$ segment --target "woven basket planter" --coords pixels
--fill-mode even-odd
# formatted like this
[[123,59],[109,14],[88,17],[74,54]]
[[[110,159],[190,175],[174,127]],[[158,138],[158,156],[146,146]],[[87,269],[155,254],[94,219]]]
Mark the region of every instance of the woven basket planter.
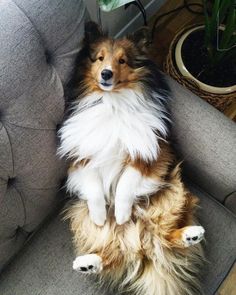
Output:
[[183,85],[215,107],[219,110],[223,112],[234,102],[236,101],[236,91],[230,93],[224,94],[217,94],[209,92],[205,90],[201,89],[197,81],[191,78],[184,76],[179,70],[176,64],[175,59],[175,53],[176,45],[179,40],[184,33],[193,28],[200,25],[196,25],[192,26],[186,27],[178,32],[175,36],[171,43],[168,54],[166,60],[164,64],[164,71],[167,73],[181,84]]

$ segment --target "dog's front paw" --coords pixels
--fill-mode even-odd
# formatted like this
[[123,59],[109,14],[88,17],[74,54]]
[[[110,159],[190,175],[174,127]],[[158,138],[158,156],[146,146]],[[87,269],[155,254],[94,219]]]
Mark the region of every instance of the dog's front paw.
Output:
[[91,219],[95,224],[99,226],[103,226],[106,220],[106,209],[105,204],[106,203],[95,206],[94,204],[89,206],[89,214]]
[[87,254],[89,255],[78,256],[73,262],[73,269],[79,272],[86,274],[98,273],[102,271],[103,268],[102,261],[101,257],[95,254]]
[[128,206],[124,206],[116,205],[115,208],[115,216],[117,224],[121,225],[125,223],[130,220],[131,215],[132,207]]

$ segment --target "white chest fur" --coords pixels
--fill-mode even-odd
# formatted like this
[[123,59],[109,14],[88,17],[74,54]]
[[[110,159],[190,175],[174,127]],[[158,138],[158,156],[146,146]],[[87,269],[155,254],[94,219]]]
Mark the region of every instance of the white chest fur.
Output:
[[118,92],[114,92],[94,93],[82,99],[79,104],[75,106],[74,113],[64,124],[60,132],[61,140],[62,143],[59,151],[61,155],[69,155],[81,160],[86,158],[91,160],[90,164],[99,167],[118,160],[123,160],[125,155],[130,155],[131,158],[139,157],[151,161],[157,158],[159,148],[156,131],[160,134],[166,136],[166,127],[163,121],[163,116],[161,106],[144,97],[143,93],[128,89]]
[[85,166],[80,166],[69,174],[67,182],[67,187],[70,192],[81,197],[87,201],[91,219],[98,225],[103,225],[106,219],[106,209],[105,200],[115,201],[115,214],[117,223],[122,224],[129,219],[133,202],[135,198],[141,195],[147,195],[157,190],[159,183],[147,178],[142,177],[141,173],[132,167],[127,167],[123,170],[123,163],[128,154],[133,159],[138,157],[148,161],[155,160],[158,156],[158,133],[162,136],[166,135],[166,127],[163,121],[164,115],[161,104],[158,98],[153,94],[151,98],[144,97],[143,93],[132,90],[123,90],[116,93],[105,92],[101,95],[100,93],[94,93],[82,99],[79,104],[75,105],[74,112],[70,118],[66,120],[60,132],[61,140],[60,154],[65,156],[72,157],[78,160],[89,159],[89,163]]

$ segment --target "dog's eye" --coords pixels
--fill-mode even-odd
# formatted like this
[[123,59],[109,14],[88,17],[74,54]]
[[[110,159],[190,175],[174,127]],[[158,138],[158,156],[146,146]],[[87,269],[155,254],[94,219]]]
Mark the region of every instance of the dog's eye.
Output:
[[101,55],[98,59],[101,61],[105,60],[104,59],[103,55],[102,57]]
[[124,64],[125,62],[125,60],[121,58],[120,57],[119,62],[120,64]]

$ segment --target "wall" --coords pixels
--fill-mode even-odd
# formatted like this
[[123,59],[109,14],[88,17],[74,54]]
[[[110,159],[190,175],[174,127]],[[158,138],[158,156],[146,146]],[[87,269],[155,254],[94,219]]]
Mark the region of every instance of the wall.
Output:
[[[141,14],[138,8],[134,5],[130,5],[126,10],[122,7],[110,12],[101,12],[102,27],[109,32],[110,35],[117,37],[125,35],[127,33],[135,31],[139,27],[143,25],[143,19]],[[141,0],[146,10],[147,18],[149,18],[157,12],[160,7],[166,0]],[[98,22],[98,5],[96,0],[85,0],[87,7],[91,17],[94,21]]]

